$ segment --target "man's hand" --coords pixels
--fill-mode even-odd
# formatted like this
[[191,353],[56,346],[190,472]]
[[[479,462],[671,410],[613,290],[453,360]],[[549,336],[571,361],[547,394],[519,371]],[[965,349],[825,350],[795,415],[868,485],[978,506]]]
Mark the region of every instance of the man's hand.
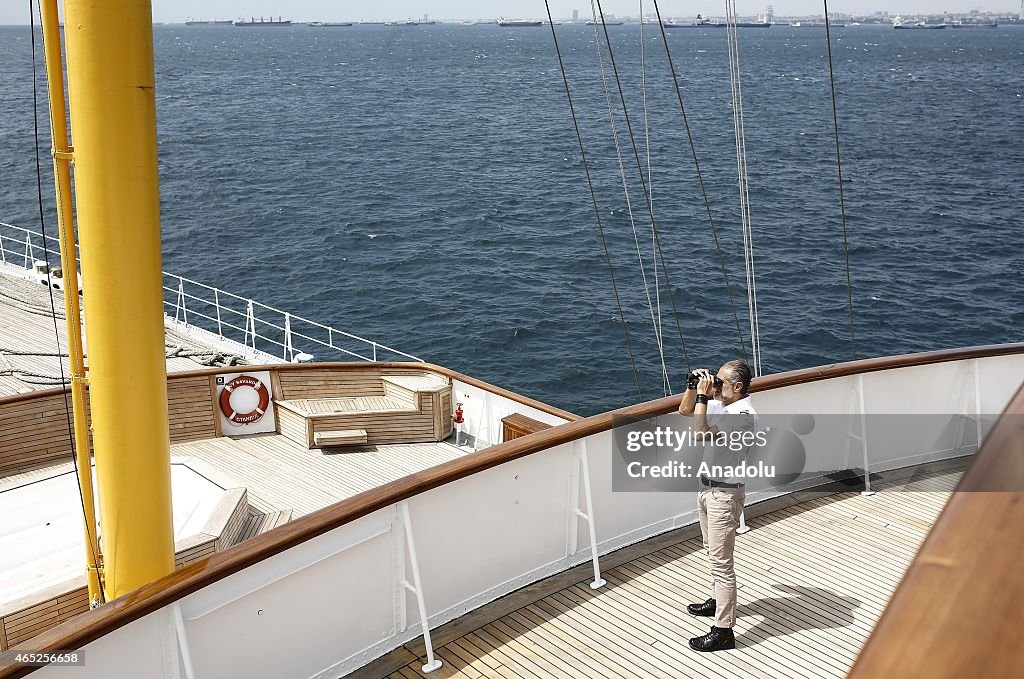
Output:
[[697,392],[702,395],[706,396],[710,398],[714,396],[714,376],[706,369],[699,369],[694,371],[695,375],[699,375],[700,379],[697,388]]

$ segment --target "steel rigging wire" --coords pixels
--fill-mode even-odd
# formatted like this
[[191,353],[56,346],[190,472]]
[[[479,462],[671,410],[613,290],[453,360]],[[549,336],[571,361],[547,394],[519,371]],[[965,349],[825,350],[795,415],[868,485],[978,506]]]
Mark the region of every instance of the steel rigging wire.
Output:
[[[639,32],[641,71],[641,86],[643,98],[643,117],[648,186],[648,198],[653,208],[653,168],[652,170],[647,83],[646,50],[644,24],[644,13],[643,0],[639,0],[639,17],[640,21]],[[651,235],[652,239],[651,245],[655,298],[656,319],[655,328],[663,370],[663,388],[666,396],[672,392],[671,384],[665,363],[663,347],[663,329],[662,308],[657,258],[654,254],[657,246],[656,233],[652,227]]]
[[599,234],[603,247],[611,281],[614,300],[623,330],[631,367],[634,377],[639,400],[643,400],[639,376],[632,348],[628,326],[625,320],[619,296],[613,267],[591,177],[580,130],[567,78],[563,60],[560,50],[548,0],[544,0],[557,57],[579,147],[581,159],[591,197]]
[[[39,132],[36,53],[35,14],[34,0],[29,0],[30,29],[31,35],[33,122],[35,163],[39,220],[43,243],[44,258],[46,262],[47,282],[57,350],[60,354],[60,338],[52,282],[44,214],[41,165],[39,149]],[[70,446],[83,517],[89,539],[89,548],[95,564],[99,565],[101,561],[97,548],[96,528],[84,519],[87,515],[83,490],[79,474],[72,421],[71,408],[68,402],[68,396],[70,389],[66,387],[63,394]],[[67,382],[62,359],[58,359],[62,384]],[[105,592],[101,581],[99,590],[101,604],[106,601]],[[53,120],[51,107],[51,126],[65,122]],[[77,294],[77,290],[72,291],[64,289],[63,294]],[[58,200],[58,210],[62,202]],[[40,24],[42,19],[40,12]]]
[[826,39],[830,81],[834,136],[839,189],[839,196],[843,237],[843,247],[848,298],[848,311],[851,345],[853,360],[857,360],[852,292],[852,285],[849,260],[848,232],[845,211],[845,204],[837,111],[836,92],[831,43],[829,13],[827,0],[823,0],[825,16]]
[[673,83],[685,129],[706,211],[721,269],[741,348],[744,357],[748,356],[730,284],[718,235],[697,154],[676,70],[669,46],[667,35],[658,0],[653,0],[655,10],[659,25],[661,29],[662,38]]
[[753,375],[758,377],[761,373],[761,358],[753,247],[745,138],[741,72],[739,61],[739,44],[735,0],[726,0],[726,22],[735,145],[736,149],[737,171],[740,199],[740,211],[743,246],[751,339],[751,351]]
[[645,265],[633,212],[628,183],[619,140],[619,134],[614,107],[608,85],[608,78],[604,63],[601,35],[599,28],[603,16],[600,20],[593,0],[591,4],[595,31],[595,45],[603,90],[608,110],[608,116],[616,153],[616,157],[634,243],[636,249],[643,287],[655,335],[656,343],[661,363],[664,395],[668,396],[671,387],[665,357],[663,339],[659,330],[660,304],[656,315],[647,278]]
[[689,372],[689,362],[680,322],[681,313],[677,309],[657,226],[652,206],[649,199],[647,184],[628,112],[620,78],[617,67],[608,30],[600,0],[597,0],[597,6],[600,16],[611,65],[618,91],[624,119],[629,136],[638,173],[652,225],[658,258],[660,259],[662,269],[665,273],[666,288],[670,299],[678,337],[685,362]]

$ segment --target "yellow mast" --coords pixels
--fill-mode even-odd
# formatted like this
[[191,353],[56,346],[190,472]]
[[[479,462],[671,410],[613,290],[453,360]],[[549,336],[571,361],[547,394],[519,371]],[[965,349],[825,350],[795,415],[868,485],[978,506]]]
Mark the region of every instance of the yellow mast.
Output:
[[77,206],[89,353],[89,384],[106,590],[114,599],[174,570],[174,560],[164,340],[156,128],[151,6],[149,0],[66,0],[64,17]]
[[58,204],[58,225],[64,286],[64,296],[74,423],[74,436],[76,461],[83,502],[88,589],[90,602],[94,604],[101,600],[99,577],[100,557],[97,536],[90,450],[87,426],[88,421],[85,377],[81,335],[77,264],[76,260],[70,173],[71,152],[68,145],[61,42],[57,0],[42,0],[40,5],[49,96],[55,186]]

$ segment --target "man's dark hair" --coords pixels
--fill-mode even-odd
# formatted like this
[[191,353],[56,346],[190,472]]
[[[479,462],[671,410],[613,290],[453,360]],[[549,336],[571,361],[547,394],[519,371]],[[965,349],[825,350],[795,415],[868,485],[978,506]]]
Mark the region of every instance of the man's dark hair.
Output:
[[752,372],[746,361],[738,359],[727,362],[723,366],[729,376],[729,381],[734,383],[737,382],[742,382],[742,394],[747,395],[752,376]]

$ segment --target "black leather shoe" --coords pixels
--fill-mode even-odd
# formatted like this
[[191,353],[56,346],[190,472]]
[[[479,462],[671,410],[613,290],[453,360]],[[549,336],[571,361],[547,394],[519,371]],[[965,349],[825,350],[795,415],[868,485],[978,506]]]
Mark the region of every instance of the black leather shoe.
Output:
[[699,604],[688,604],[687,609],[689,613],[695,616],[712,617],[716,614],[716,602],[713,598]]
[[732,628],[721,628],[712,626],[709,634],[689,639],[689,646],[696,651],[707,652],[712,652],[722,650],[735,649],[735,638]]

